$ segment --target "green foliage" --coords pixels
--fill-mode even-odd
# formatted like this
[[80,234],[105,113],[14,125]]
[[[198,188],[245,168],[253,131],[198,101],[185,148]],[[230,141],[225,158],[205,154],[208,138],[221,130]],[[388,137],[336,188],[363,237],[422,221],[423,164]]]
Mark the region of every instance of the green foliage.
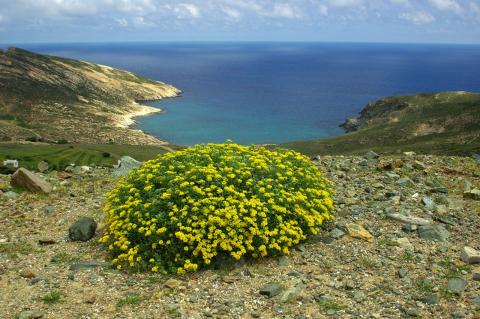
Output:
[[201,145],[161,156],[146,163],[123,180],[107,195],[106,203],[105,234],[100,240],[108,245],[118,269],[126,266],[132,269],[184,273],[207,265],[221,257],[239,259],[243,256],[256,258],[263,256],[290,253],[289,248],[306,239],[308,235],[318,233],[322,222],[333,219],[332,184],[323,177],[316,166],[306,157],[293,151],[281,150],[274,151],[252,146],[248,147],[227,143]]
[[135,294],[128,294],[117,302],[116,306],[118,307],[122,307],[126,305],[137,305],[141,303],[142,302],[142,298],[139,295]]
[[62,302],[60,292],[56,291],[51,291],[51,292],[40,298],[40,300],[44,302],[46,304],[53,304],[57,303]]

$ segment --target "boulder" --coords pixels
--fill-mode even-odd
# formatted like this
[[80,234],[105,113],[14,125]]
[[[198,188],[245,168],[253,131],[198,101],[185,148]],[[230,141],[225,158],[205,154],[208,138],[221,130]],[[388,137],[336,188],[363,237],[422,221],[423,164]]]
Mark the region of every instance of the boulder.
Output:
[[45,193],[50,193],[52,190],[52,186],[47,182],[37,175],[24,168],[20,168],[12,175],[11,182],[12,186],[21,188],[32,192]]
[[436,224],[438,225],[428,225],[420,226],[418,229],[418,233],[420,238],[433,241],[446,242],[449,236],[449,232],[441,225]]
[[93,237],[95,233],[97,226],[96,222],[92,218],[88,217],[82,217],[71,225],[69,229],[69,238],[73,241],[87,241]]
[[478,189],[471,189],[473,190],[466,191],[464,192],[463,197],[467,199],[480,200],[480,190]]
[[128,156],[123,156],[118,162],[117,166],[112,173],[113,176],[115,176],[119,177],[128,175],[133,169],[139,167],[142,163]]
[[373,241],[373,237],[363,226],[353,223],[349,223],[345,225],[348,235],[354,238],[362,239],[371,242]]

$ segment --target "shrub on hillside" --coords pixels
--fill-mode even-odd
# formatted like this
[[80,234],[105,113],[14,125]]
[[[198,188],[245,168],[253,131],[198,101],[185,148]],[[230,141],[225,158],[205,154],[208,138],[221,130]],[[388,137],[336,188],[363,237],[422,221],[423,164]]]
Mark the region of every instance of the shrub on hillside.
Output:
[[105,231],[100,241],[107,244],[118,270],[124,267],[140,270],[147,270],[183,274],[209,264],[221,255],[228,255],[237,260],[244,256],[253,258],[277,254],[288,254],[291,247],[306,239],[308,235],[318,233],[322,223],[333,218],[333,208],[331,184],[306,157],[293,151],[285,150],[272,151],[254,146],[247,147],[229,143],[201,145],[160,156],[145,163],[126,177],[107,195],[105,209]]

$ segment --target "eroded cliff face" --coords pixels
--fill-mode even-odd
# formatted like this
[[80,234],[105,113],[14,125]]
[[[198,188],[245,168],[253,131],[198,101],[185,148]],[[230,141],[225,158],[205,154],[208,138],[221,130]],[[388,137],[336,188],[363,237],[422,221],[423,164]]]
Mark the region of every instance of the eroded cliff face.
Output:
[[21,141],[27,139],[40,139],[48,141],[66,140],[70,142],[95,143],[111,142],[139,144],[161,143],[160,141],[139,131],[127,129],[123,123],[130,123],[129,116],[145,115],[159,110],[138,105],[135,101],[157,100],[179,96],[182,92],[173,86],[165,83],[144,78],[129,72],[102,65],[81,61],[37,54],[17,48],[11,48],[4,52],[0,52],[0,141]]

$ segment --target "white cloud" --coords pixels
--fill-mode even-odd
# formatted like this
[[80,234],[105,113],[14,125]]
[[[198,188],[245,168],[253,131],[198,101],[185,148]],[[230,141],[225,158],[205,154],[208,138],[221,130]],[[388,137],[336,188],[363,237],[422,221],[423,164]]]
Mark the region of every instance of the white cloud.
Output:
[[319,13],[322,15],[328,15],[329,10],[328,6],[321,4],[319,6]]
[[236,9],[226,6],[221,8],[222,12],[225,14],[228,19],[228,20],[235,21],[236,21],[240,20],[242,15],[240,11]]
[[329,0],[329,2],[332,6],[339,7],[355,7],[362,6],[366,3],[365,2],[364,0]]
[[293,19],[301,18],[302,16],[298,9],[294,7],[287,3],[278,3],[274,5],[270,15],[274,17],[278,17],[282,18]]
[[128,21],[124,18],[116,18],[115,20],[119,26],[124,27],[128,27],[129,25]]
[[429,0],[430,4],[436,8],[440,10],[447,11],[452,11],[457,13],[461,13],[463,10],[459,3],[457,1],[453,0]]
[[142,16],[138,16],[133,18],[133,24],[137,27],[153,27],[157,25],[152,21],[149,20]]
[[190,3],[182,3],[178,5],[180,6],[178,7],[184,8],[192,17],[196,18],[200,17],[200,11],[199,7],[194,4]]
[[399,16],[401,19],[409,21],[415,24],[425,24],[434,22],[436,20],[434,16],[427,12],[423,11],[418,11],[416,12],[404,13]]

